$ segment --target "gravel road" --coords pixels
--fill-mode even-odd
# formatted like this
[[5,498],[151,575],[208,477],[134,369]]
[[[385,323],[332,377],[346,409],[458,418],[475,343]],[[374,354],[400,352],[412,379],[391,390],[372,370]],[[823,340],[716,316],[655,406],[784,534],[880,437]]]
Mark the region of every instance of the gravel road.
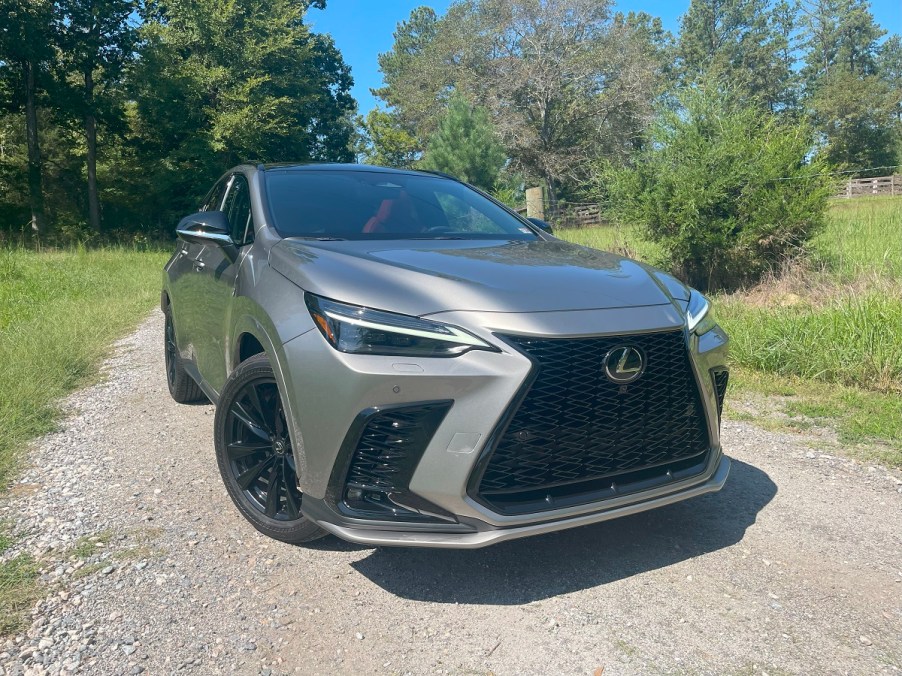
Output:
[[229,501],[216,470],[212,444],[212,406],[178,406],[168,397],[163,369],[162,314],[156,312],[117,347],[103,383],[72,395],[65,403],[68,414],[59,431],[37,441],[23,475],[0,503],[0,518],[15,523],[22,540],[11,553],[27,550],[40,560],[45,598],[35,605],[23,634],[0,641],[0,675],[72,672],[106,674],[447,673],[454,674],[813,673],[898,674],[902,669],[902,479],[898,473],[840,458],[830,440],[770,433],[745,423],[727,422],[724,445],[734,460],[732,475],[722,492],[617,521],[473,551],[375,549],[351,545],[330,537],[303,549],[266,540],[241,519]]

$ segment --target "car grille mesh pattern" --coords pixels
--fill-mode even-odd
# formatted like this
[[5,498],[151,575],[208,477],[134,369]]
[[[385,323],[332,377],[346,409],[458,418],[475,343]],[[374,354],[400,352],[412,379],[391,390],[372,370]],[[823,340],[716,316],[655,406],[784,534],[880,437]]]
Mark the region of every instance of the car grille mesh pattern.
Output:
[[[575,493],[583,483],[685,459],[705,453],[709,445],[707,427],[682,330],[655,334],[572,339],[537,339],[515,335],[505,338],[537,362],[538,373],[490,458],[479,485],[479,493],[488,502],[501,495],[571,484]],[[646,370],[632,385],[620,386],[606,379],[603,361],[609,351],[624,344],[639,347],[646,356]]]
[[435,429],[435,425],[427,424],[427,418],[432,418],[437,408],[444,416],[447,406],[427,405],[383,411],[369,419],[360,436],[347,476],[347,484],[365,490],[387,492],[406,489],[412,470],[422,454]]

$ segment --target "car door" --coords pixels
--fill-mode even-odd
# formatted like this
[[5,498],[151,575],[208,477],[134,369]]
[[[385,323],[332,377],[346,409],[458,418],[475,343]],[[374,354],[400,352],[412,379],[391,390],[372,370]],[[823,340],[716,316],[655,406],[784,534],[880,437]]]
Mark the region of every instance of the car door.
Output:
[[[205,284],[201,274],[202,268],[199,263],[207,246],[178,239],[176,252],[168,271],[171,285],[171,309],[180,355],[189,368],[196,368],[197,356],[198,320],[204,316]],[[216,211],[221,209],[232,177],[226,176],[219,180],[206,196],[200,211]]]
[[208,245],[200,251],[195,262],[202,282],[203,312],[196,317],[195,325],[203,336],[196,341],[197,364],[202,378],[217,392],[221,391],[226,379],[228,360],[227,351],[229,310],[234,300],[237,274],[248,245],[253,242],[254,226],[251,212],[250,187],[247,179],[241,172],[231,175],[222,208],[228,218],[234,248]]

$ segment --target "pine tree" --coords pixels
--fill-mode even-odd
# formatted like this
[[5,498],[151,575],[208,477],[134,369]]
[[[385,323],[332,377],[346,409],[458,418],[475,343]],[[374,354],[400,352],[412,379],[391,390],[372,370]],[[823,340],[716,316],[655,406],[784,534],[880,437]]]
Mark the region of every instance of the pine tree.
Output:
[[437,129],[430,139],[420,167],[445,172],[485,190],[492,190],[505,161],[505,155],[492,127],[490,119],[485,109],[472,106],[463,96],[457,95],[451,98],[446,114],[441,120]]

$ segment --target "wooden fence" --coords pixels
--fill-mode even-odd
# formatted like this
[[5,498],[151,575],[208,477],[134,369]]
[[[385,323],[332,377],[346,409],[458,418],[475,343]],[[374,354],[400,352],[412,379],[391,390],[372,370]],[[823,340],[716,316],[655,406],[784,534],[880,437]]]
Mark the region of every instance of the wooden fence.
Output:
[[902,196],[902,175],[897,174],[890,176],[867,178],[849,179],[838,193],[834,195],[838,198],[851,198],[865,196]]
[[[543,205],[541,217],[555,227],[564,228],[576,228],[591,227],[608,223],[601,214],[600,206],[596,203],[570,203],[560,202],[553,204],[545,200]],[[528,211],[526,205],[516,209],[520,214],[527,215]]]

